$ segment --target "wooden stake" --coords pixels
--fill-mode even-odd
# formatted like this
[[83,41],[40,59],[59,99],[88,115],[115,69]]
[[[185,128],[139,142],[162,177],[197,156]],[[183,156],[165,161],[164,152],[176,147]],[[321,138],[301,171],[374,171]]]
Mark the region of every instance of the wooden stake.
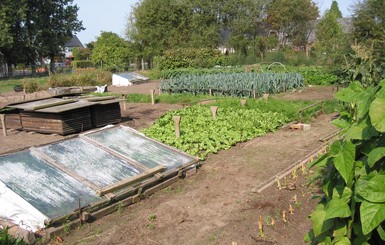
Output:
[[152,105],[155,105],[155,97],[154,99],[155,94],[155,90],[151,90],[151,99]]
[[240,102],[242,106],[245,106],[247,102],[247,100],[245,99],[241,99]]
[[179,138],[180,136],[180,123],[181,117],[179,116],[174,116],[173,119],[175,123],[175,128],[176,138]]
[[3,130],[3,135],[6,136],[7,136],[7,131],[5,119],[5,114],[0,114],[0,118]]
[[212,96],[212,89],[210,87],[209,91],[209,95]]
[[210,108],[212,115],[213,119],[216,119],[217,111],[218,107],[216,106],[211,106]]
[[256,90],[253,90],[253,98],[256,99]]
[[275,219],[273,217],[271,220],[271,224],[270,225],[274,227],[275,225]]

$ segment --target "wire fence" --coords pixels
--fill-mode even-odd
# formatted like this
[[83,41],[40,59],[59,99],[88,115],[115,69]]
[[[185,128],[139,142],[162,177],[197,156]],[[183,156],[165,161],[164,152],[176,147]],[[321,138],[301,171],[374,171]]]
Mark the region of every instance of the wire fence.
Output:
[[[36,67],[29,66],[25,66],[21,68],[19,67],[10,67],[6,64],[0,64],[0,80],[3,80],[13,78],[17,78],[36,77],[47,76],[49,75],[49,71],[47,67],[43,67],[35,66]],[[55,73],[72,73],[73,71],[73,67],[71,66],[55,66]]]

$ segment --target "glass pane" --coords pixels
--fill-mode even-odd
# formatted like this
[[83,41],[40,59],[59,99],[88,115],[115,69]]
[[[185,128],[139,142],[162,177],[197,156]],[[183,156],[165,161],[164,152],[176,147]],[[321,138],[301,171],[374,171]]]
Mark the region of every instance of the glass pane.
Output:
[[89,204],[99,199],[94,192],[89,188],[68,175],[51,166],[43,160],[27,151],[23,151],[18,153],[0,157],[0,180],[9,187],[13,191],[23,198],[33,206],[48,217],[53,218],[64,215],[78,208],[78,201],[81,200],[81,206]]
[[140,163],[145,165],[150,168],[156,167],[159,164],[171,169],[176,168],[181,165],[188,163],[194,160],[194,159],[171,149],[160,144],[152,141],[130,129],[122,127],[117,127],[85,135],[88,137]]
[[127,164],[120,159],[80,138],[76,138],[38,148],[42,152],[88,180],[103,188],[110,185],[139,174],[141,171]]

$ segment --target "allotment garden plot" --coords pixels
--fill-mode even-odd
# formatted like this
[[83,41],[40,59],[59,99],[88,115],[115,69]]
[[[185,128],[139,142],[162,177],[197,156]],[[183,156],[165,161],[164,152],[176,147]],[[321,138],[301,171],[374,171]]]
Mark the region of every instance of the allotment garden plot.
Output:
[[117,201],[135,193],[135,188],[130,187],[135,183],[139,188],[141,181],[146,181],[149,186],[154,175],[160,173],[165,180],[170,176],[179,174],[177,170],[182,169],[196,163],[197,159],[177,150],[152,140],[131,128],[118,126],[83,134],[78,137],[38,147],[32,147],[23,151],[0,156],[0,202],[5,204],[5,209],[0,209],[0,216],[9,219],[27,229],[35,231],[46,226],[80,208],[91,213],[98,210],[98,205],[105,208],[113,199]]

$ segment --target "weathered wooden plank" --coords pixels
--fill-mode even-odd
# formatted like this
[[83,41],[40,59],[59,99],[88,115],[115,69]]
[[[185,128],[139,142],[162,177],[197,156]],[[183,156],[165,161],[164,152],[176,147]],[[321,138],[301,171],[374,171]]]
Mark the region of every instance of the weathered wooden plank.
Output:
[[147,170],[142,173],[138,175],[133,177],[126,180],[121,181],[117,183],[101,189],[101,190],[96,193],[101,196],[102,196],[106,194],[107,193],[112,192],[116,190],[120,189],[147,178],[157,173],[164,171],[166,168],[163,166],[157,166],[157,167]]

